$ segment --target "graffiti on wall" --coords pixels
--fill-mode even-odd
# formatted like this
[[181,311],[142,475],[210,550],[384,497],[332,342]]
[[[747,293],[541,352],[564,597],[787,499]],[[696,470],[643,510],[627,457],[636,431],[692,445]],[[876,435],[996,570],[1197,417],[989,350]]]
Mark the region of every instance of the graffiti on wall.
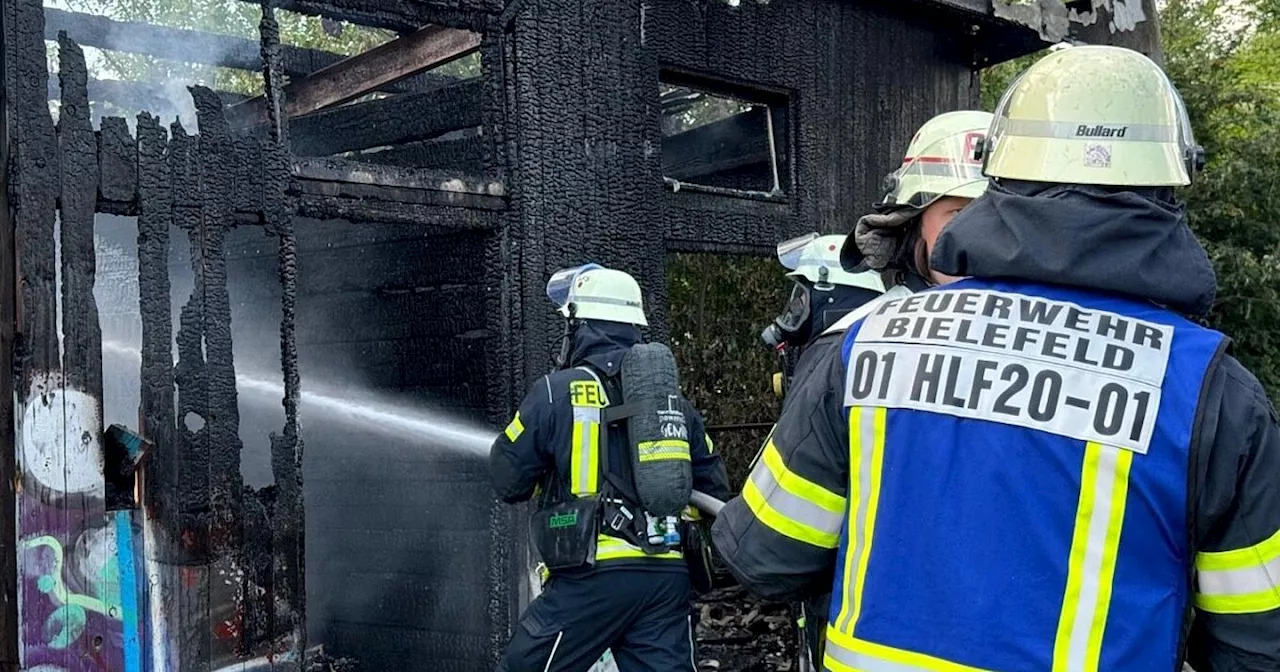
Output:
[[25,666],[29,669],[72,672],[107,669],[107,662],[124,660],[126,632],[136,633],[137,614],[133,599],[126,610],[124,586],[134,585],[132,529],[125,512],[112,516],[105,512],[99,404],[91,394],[61,384],[57,373],[34,377],[20,423],[19,463],[22,473],[18,528],[20,568],[19,587],[23,616],[20,635]]

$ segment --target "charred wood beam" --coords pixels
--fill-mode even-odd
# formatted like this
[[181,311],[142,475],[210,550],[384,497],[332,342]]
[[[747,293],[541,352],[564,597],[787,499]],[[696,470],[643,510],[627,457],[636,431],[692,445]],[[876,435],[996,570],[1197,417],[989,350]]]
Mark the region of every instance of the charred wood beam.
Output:
[[[288,116],[299,116],[352,100],[421,72],[444,64],[471,53],[480,46],[480,33],[436,26],[428,26],[420,30],[341,61],[287,85],[284,90]],[[265,121],[265,99],[260,96],[230,109],[242,123],[255,124]]]
[[[257,72],[262,70],[259,41],[186,29],[159,26],[145,23],[121,21],[93,15],[46,8],[45,37],[51,40],[56,39],[58,31],[64,31],[79,44],[117,51],[146,54],[170,60],[219,66]],[[283,71],[291,77],[303,77],[340,62],[348,57],[341,54],[309,48],[279,45]],[[399,84],[378,89],[395,92],[426,89],[449,83],[455,79],[443,75],[424,73]],[[96,101],[94,82],[90,81],[90,99]],[[231,93],[241,99],[248,97]]]
[[449,132],[480,125],[486,85],[479,77],[434,91],[400,95],[321,111],[291,121],[291,143],[294,154],[300,156],[325,156],[343,152],[424,140]]
[[497,199],[505,202],[505,187],[502,182],[491,179],[458,175],[436,171],[370,164],[338,159],[320,158],[294,159],[292,167],[293,176],[299,179],[387,187],[414,190],[436,191],[452,194],[465,194]]
[[[228,67],[259,72],[262,67],[259,42],[253,40],[136,22],[120,21],[93,15],[45,8],[45,39],[55,39],[59,31],[64,31],[79,44],[117,51],[147,54],[171,60]],[[282,54],[286,71],[292,76],[303,76],[343,60],[345,56],[320,50],[297,47],[283,47]]]
[[459,199],[459,205],[436,203],[419,204],[393,200],[380,200],[375,196],[332,195],[328,184],[299,181],[301,188],[298,195],[298,216],[324,221],[337,219],[360,223],[410,225],[435,232],[493,230],[499,227],[501,220],[492,209],[486,210],[468,199],[484,199],[485,197],[468,196]]
[[[385,0],[375,3],[364,0],[276,0],[273,4],[279,8],[303,14],[328,17],[361,25],[392,30],[402,33],[410,32],[428,24],[449,25],[457,27],[480,28],[479,23],[485,19],[482,15],[498,15],[504,10],[505,0],[456,0],[425,2],[410,0]],[[447,23],[444,18],[457,18]]]
[[354,160],[385,165],[430,169],[440,169],[469,174],[478,174],[483,173],[486,144],[486,139],[478,134],[466,137],[451,139],[443,139],[409,143],[388,149],[356,153],[350,158]]
[[771,160],[767,125],[768,109],[761,107],[663,139],[663,176],[684,181]]

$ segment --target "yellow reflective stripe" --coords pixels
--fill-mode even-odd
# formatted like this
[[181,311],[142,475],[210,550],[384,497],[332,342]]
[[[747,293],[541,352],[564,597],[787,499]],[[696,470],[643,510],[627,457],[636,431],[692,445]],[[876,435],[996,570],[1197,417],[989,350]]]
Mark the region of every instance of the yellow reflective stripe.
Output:
[[856,638],[829,626],[826,632],[827,637],[823,665],[834,672],[987,672],[979,668],[973,667],[920,653],[891,647]]
[[637,444],[638,458],[639,462],[670,460],[690,460],[690,448],[688,442],[680,439],[665,439],[655,441],[641,442]]
[[1110,604],[1118,549],[1123,523],[1133,452],[1091,442],[1086,444],[1080,492],[1068,565],[1067,585],[1055,639],[1053,672],[1078,672],[1098,669],[1101,646]]
[[780,452],[771,440],[766,443],[762,460],[772,474],[779,486],[793,495],[837,515],[843,515],[846,503],[846,499],[822,487],[789,470],[786,466]]
[[628,543],[622,539],[602,534],[597,537],[597,548],[595,557],[597,561],[602,561],[627,558],[644,558],[664,560],[682,560],[682,554],[677,550],[651,555],[646,553],[638,547]]
[[1196,560],[1197,576],[1196,606],[1202,610],[1215,613],[1260,613],[1280,608],[1280,531],[1266,540],[1250,547],[1222,552],[1199,553]]
[[704,438],[707,449],[708,454],[714,454],[715,447],[709,433],[704,433]]
[[1255,614],[1280,609],[1280,588],[1270,588],[1246,594],[1218,595],[1197,594],[1195,600],[1196,609],[1206,612],[1220,614]]
[[1255,545],[1239,549],[1219,552],[1205,552],[1197,553],[1195,563],[1196,569],[1201,572],[1248,569],[1267,564],[1280,559],[1280,530],[1277,530],[1271,537]]
[[515,442],[524,431],[524,426],[521,420],[520,413],[517,411],[513,419],[504,430],[506,436],[510,442]]
[[574,419],[572,428],[571,449],[571,491],[575,496],[594,495],[598,489],[599,469],[598,465],[599,423],[600,413],[599,409],[584,407],[573,407]]
[[768,527],[781,534],[790,538],[822,548],[831,549],[837,548],[839,544],[839,531],[831,532],[818,529],[785,515],[774,508],[752,479],[748,479],[742,490],[742,496],[757,519]]
[[842,632],[852,635],[861,612],[862,592],[868,566],[878,507],[887,418],[887,410],[882,407],[855,407],[850,408],[849,422],[850,442],[850,492],[849,539],[846,549],[843,586],[845,593],[835,626]]

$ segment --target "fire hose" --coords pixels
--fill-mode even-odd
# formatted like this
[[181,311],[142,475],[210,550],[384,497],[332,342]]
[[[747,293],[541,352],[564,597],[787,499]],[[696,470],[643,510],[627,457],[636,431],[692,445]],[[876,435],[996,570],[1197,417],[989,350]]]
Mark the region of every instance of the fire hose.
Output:
[[[796,660],[798,672],[814,672],[814,666],[809,654],[807,631],[808,626],[806,616],[800,603],[794,602],[789,605],[792,615],[792,621],[796,629]],[[712,496],[697,490],[693,490],[690,496],[690,504],[704,514],[716,518],[726,503]]]

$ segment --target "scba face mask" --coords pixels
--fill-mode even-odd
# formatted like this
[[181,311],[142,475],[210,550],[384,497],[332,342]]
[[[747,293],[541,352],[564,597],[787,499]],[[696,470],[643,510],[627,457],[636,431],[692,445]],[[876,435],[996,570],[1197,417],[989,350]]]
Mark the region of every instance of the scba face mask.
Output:
[[776,348],[785,344],[801,345],[807,340],[810,323],[812,291],[809,287],[798,281],[793,281],[793,289],[784,310],[762,333],[761,337],[767,347]]

